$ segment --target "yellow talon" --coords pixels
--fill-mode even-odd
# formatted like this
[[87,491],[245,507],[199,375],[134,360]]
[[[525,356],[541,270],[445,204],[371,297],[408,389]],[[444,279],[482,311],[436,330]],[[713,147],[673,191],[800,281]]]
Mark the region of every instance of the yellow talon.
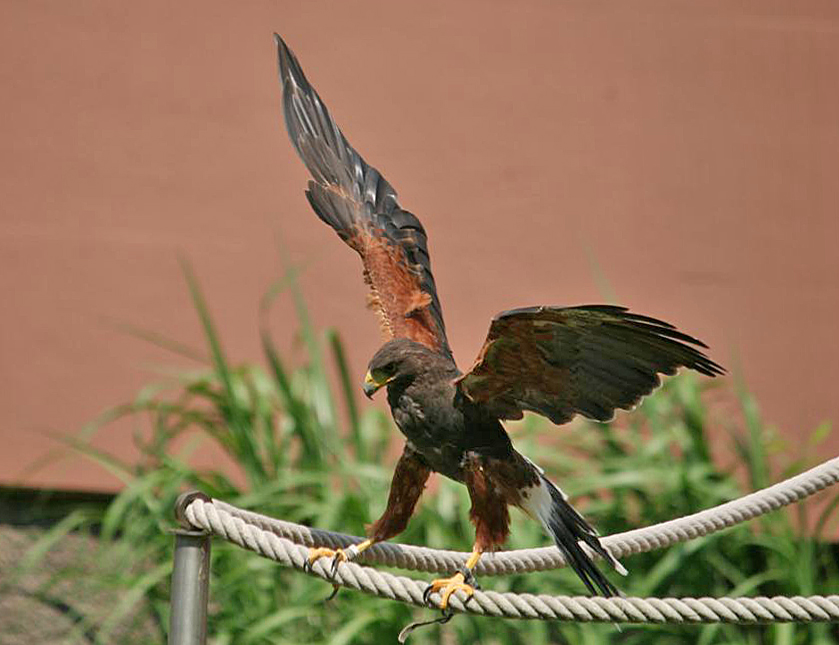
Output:
[[349,560],[342,549],[335,550],[324,547],[319,547],[317,548],[310,548],[308,559],[308,563],[309,569],[318,559],[325,557],[334,557],[333,570],[337,567],[337,563]]
[[310,548],[307,565],[309,569],[314,562],[323,557],[332,557],[333,559],[331,570],[333,576],[336,574],[338,566],[341,562],[348,562],[354,560],[367,549],[375,544],[374,539],[368,539],[358,544],[351,545],[345,550],[340,548],[336,550],[324,547]]
[[441,596],[440,609],[444,611],[447,609],[450,597],[457,591],[463,591],[466,595],[468,600],[474,593],[474,587],[465,583],[465,578],[462,573],[458,573],[450,578],[444,579],[439,579],[432,581],[424,594],[426,602],[432,593],[439,592]]
[[[450,597],[457,591],[463,591],[466,595],[466,603],[474,595],[476,584],[472,575],[472,571],[477,564],[482,554],[482,549],[476,544],[471,555],[465,564],[463,572],[459,572],[450,578],[442,579],[437,579],[431,582],[424,592],[423,597],[424,602],[428,604],[432,593],[439,592],[441,595],[440,609],[445,612],[448,607]],[[469,580],[470,584],[466,583],[467,575]]]
[[[346,551],[340,548],[336,550],[324,547],[310,548],[307,561],[304,566],[304,570],[311,570],[313,564],[321,558],[328,557],[332,557],[332,563],[330,570],[332,577],[336,576],[338,567],[341,562],[348,562],[355,559],[361,553],[374,544],[373,539],[368,539],[356,545],[349,546]],[[329,601],[335,596],[340,588],[340,585],[333,583],[333,593],[325,600]]]

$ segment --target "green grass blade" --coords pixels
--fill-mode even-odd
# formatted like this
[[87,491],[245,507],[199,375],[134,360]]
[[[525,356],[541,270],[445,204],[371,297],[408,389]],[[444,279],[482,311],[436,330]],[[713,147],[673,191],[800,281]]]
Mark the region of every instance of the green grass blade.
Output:
[[215,372],[223,386],[224,397],[219,400],[219,408],[229,423],[229,427],[237,447],[237,451],[245,462],[245,472],[250,476],[265,476],[264,466],[259,459],[252,441],[250,421],[247,412],[241,404],[235,386],[235,375],[231,370],[207,305],[191,267],[185,260],[181,258],[181,265],[195,309],[199,316],[210,351]]
[[350,438],[358,459],[364,462],[367,458],[367,448],[362,434],[356,394],[359,388],[351,376],[341,338],[337,332],[330,330],[327,334],[327,341],[332,351],[332,355],[337,369],[342,401],[346,407],[349,424]]

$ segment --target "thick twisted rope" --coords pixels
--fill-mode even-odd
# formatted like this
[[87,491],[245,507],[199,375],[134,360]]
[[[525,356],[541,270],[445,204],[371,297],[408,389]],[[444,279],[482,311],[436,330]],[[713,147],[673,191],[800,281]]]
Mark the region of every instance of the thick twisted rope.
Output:
[[[656,525],[609,536],[602,539],[603,545],[618,559],[632,554],[646,552],[716,532],[801,500],[839,481],[839,456],[803,473],[746,496],[700,512]],[[360,537],[311,528],[237,508],[218,500],[194,499],[183,510],[183,516],[191,525],[217,532],[203,524],[198,524],[193,519],[198,508],[210,504],[221,517],[241,519],[245,525],[272,533],[300,545],[311,547],[345,548],[361,541]],[[362,553],[358,561],[418,571],[447,573],[458,571],[470,554],[391,543],[379,543]],[[474,573],[480,576],[508,574],[547,570],[563,567],[566,563],[559,550],[554,546],[488,554],[479,561]]]
[[[749,624],[776,622],[826,622],[839,621],[839,596],[727,598],[659,598],[558,596],[505,593],[476,590],[472,599],[466,602],[457,594],[450,599],[450,606],[454,611],[482,615],[526,619],[541,619],[584,622],[669,623],[708,623],[719,622]],[[192,526],[206,530],[233,543],[300,571],[306,571],[329,582],[352,588],[373,595],[425,607],[422,597],[428,582],[395,575],[351,562],[340,563],[333,577],[330,559],[320,559],[307,568],[309,547],[297,544],[270,531],[251,524],[206,500],[194,499],[186,506],[184,515]],[[433,594],[430,601],[439,603],[439,594]]]
[[[501,593],[478,590],[466,604],[458,595],[451,597],[450,607],[456,611],[481,615],[588,622],[764,623],[769,622],[816,622],[839,621],[839,596],[728,598],[609,598]],[[352,562],[341,563],[333,575],[330,561],[322,559],[307,567],[309,546],[345,547],[361,538],[313,529],[255,514],[193,493],[179,500],[179,517],[193,527],[205,530],[283,564],[332,582],[378,596],[422,606],[426,582],[375,570]],[[839,481],[839,458],[835,458],[815,468],[763,490],[694,515],[605,538],[604,543],[616,557],[647,551],[718,531],[800,500]],[[365,559],[393,566],[430,571],[451,571],[462,565],[467,553],[440,552],[422,548],[384,544],[368,550]],[[481,562],[477,572],[483,575],[549,569],[565,564],[552,547],[497,554]],[[431,601],[440,601],[435,593]]]

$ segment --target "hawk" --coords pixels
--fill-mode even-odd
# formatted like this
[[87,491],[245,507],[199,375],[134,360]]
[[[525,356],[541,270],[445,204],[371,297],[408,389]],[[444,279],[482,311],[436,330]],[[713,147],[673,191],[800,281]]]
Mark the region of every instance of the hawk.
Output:
[[507,310],[493,317],[486,339],[472,367],[465,374],[458,369],[447,340],[443,315],[431,269],[426,230],[415,216],[401,207],[394,187],[349,144],[283,39],[276,35],[285,125],[293,146],[312,176],[305,194],[314,212],[360,255],[371,306],[378,315],[386,341],[370,361],[363,388],[368,397],[385,387],[394,422],[407,440],[395,470],[385,511],[368,529],[368,539],[344,550],[312,549],[308,562],[332,556],[333,567],[404,531],[432,471],[466,485],[471,501],[470,518],[475,528],[474,548],[463,568],[451,577],[432,581],[424,597],[440,592],[440,609],[446,610],[451,594],[459,590],[471,597],[475,584],[472,570],[484,553],[501,548],[510,532],[509,506],[517,507],[540,523],[591,593],[612,596],[619,592],[591,560],[592,551],[625,576],[625,568],[602,546],[597,533],[538,466],[515,450],[501,421],[522,418],[524,411],[536,412],[559,426],[578,415],[602,422],[612,419],[617,409],[630,409],[662,383],[659,375],[672,375],[682,366],[712,378],[725,372],[701,350],[708,346],[665,322],[612,305],[538,306]]

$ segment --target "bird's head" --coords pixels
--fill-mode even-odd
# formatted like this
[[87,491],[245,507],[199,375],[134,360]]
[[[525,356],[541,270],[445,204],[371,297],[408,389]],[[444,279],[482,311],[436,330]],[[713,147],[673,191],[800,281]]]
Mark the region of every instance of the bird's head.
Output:
[[378,350],[369,363],[363,386],[364,392],[369,399],[380,389],[384,386],[413,380],[423,370],[424,366],[435,353],[423,345],[407,339],[397,339],[388,342]]

